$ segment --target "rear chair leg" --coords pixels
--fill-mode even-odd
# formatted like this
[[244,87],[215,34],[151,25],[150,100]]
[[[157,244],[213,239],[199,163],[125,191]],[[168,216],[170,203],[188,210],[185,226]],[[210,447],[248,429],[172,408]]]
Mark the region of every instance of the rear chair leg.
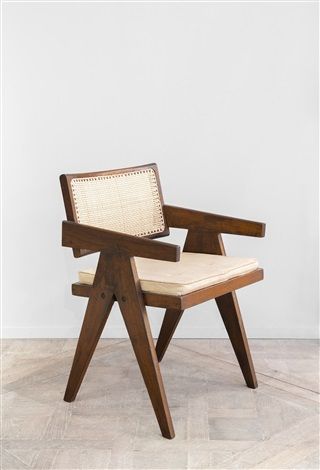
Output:
[[[235,292],[230,292],[215,299],[237,358],[245,380],[248,387],[255,388],[258,386],[253,364],[243,323],[240,310]],[[215,233],[209,234],[201,231],[189,230],[184,247],[184,251],[191,252],[199,252],[220,255],[226,255],[224,246],[221,234]]]
[[239,306],[235,292],[231,292],[215,299],[222,318],[241,369],[247,386],[254,389],[258,387],[257,380],[251,356],[246,334]]
[[173,309],[167,309],[165,314],[159,335],[156,346],[156,351],[159,363],[161,361],[167,349],[178,324],[182,315],[185,310]]

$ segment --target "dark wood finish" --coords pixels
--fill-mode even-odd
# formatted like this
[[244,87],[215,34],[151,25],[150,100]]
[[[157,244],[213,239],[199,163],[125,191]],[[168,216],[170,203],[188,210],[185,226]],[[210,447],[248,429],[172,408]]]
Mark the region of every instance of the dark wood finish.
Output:
[[[261,223],[227,217],[171,206],[164,205],[164,210],[169,226],[180,228],[189,228],[184,248],[184,252],[200,252],[212,254],[221,254],[222,238],[220,233],[212,235],[207,230],[219,229],[230,230],[227,233],[250,234],[256,236],[264,236],[265,230],[265,226]],[[167,349],[184,311],[186,309],[222,295],[223,294],[260,280],[263,278],[263,271],[259,269],[253,272],[216,285],[212,286],[181,296],[181,309],[167,308],[160,331],[156,349],[159,361],[161,361]]]
[[134,259],[122,254],[107,254],[103,252],[100,256],[98,267],[90,294],[88,305],[80,335],[64,398],[68,403],[74,400],[78,391],[95,349],[113,304],[115,297],[118,301],[139,366],[151,400],[163,436],[171,440],[174,436],[174,429],[164,389],[159,366],[138,277],[135,268]]
[[[184,311],[186,309],[214,298],[219,299],[222,295],[263,279],[263,269],[258,269],[249,273],[209,287],[181,296],[181,305],[180,309],[167,308],[157,342],[156,349],[159,362],[161,361],[167,349]],[[220,234],[212,234],[197,230],[189,230],[184,247],[185,252],[193,252],[196,248],[197,252],[222,254],[221,248],[223,247],[222,238]],[[230,337],[235,337],[230,330],[225,321],[226,328]],[[241,319],[241,315],[238,306],[237,315],[240,315],[239,326],[241,321],[243,332],[245,333]],[[236,299],[235,296],[235,305],[238,305]],[[246,363],[244,358],[241,363]],[[235,355],[238,357],[240,353]],[[225,256],[224,248],[223,253]]]
[[[245,330],[237,298],[234,289],[231,289],[222,295],[215,297],[216,302],[241,369],[245,380],[248,387],[255,388],[258,386],[255,372],[251,355]],[[208,253],[222,255],[226,254],[222,238],[220,234],[211,234],[193,231],[189,231],[185,242],[184,251]],[[261,270],[256,270],[248,275],[253,275]]]
[[174,430],[162,380],[153,340],[137,273],[135,266],[134,259],[121,255],[109,257],[108,283],[114,285],[114,292],[119,304],[122,315],[145,383],[163,436],[169,439],[174,438]]
[[254,389],[258,387],[257,380],[253,363],[243,322],[236,294],[235,292],[230,292],[215,299],[233,348],[245,380],[248,387]]
[[189,229],[187,235],[183,249],[184,252],[193,252],[209,254],[221,254],[226,255],[225,251],[221,252],[221,247],[223,247],[223,243],[221,234],[217,234],[209,232],[199,230],[195,229],[196,230]]
[[168,347],[174,333],[182,315],[185,310],[175,309],[167,309],[165,314],[156,345],[156,351],[159,363],[161,361]]
[[71,287],[72,287],[71,292],[72,290],[72,295],[82,297],[90,297],[92,290],[92,285],[85,284],[78,282],[77,283],[73,283]]
[[[231,291],[236,290],[259,281],[263,280],[263,270],[259,268],[245,275],[239,276],[224,282],[211,286],[180,296],[157,294],[143,292],[143,296],[145,305],[156,307],[183,310],[215,298]],[[72,286],[72,293],[77,296],[84,297],[89,297],[91,292],[92,286],[80,283],[74,283]]]
[[[71,183],[72,179],[102,176],[107,176],[115,174],[119,174],[138,171],[140,170],[151,169],[154,171],[158,185],[158,190],[162,208],[164,204],[158,169],[156,163],[151,163],[149,164],[132,167],[111,170],[69,174],[64,174],[60,175],[60,183],[62,191],[66,213],[67,219],[69,221],[78,222],[72,194]],[[169,234],[169,228],[164,217],[165,226],[163,232],[149,235],[143,238],[160,238]],[[73,253],[76,258],[93,253],[90,250],[84,249],[73,248]]]
[[62,246],[81,249],[86,249],[94,252],[103,250],[106,253],[126,253],[130,256],[135,256],[177,262],[180,258],[180,247],[176,245],[130,235],[118,232],[103,229],[69,221],[63,221],[62,226]]
[[186,294],[181,297],[181,309],[186,309],[223,295],[228,292],[236,290],[254,283],[263,280],[263,269],[257,269],[241,276],[238,276],[227,281],[223,282]]
[[[181,297],[177,297],[169,295],[154,294],[145,292],[144,291],[143,296],[145,305],[162,308],[166,308],[169,307],[179,309],[181,306]],[[89,297],[91,294],[92,286],[90,285],[79,283],[72,284],[72,294],[76,296],[83,297]]]
[[[259,269],[218,284],[180,296],[157,294],[142,292],[133,257],[136,256],[176,262],[180,257],[180,248],[175,245],[148,240],[169,234],[169,226],[189,229],[183,251],[225,255],[221,233],[225,233],[263,237],[265,232],[265,225],[261,223],[164,205],[157,167],[154,163],[142,166],[102,172],[61,175],[60,179],[68,221],[63,222],[62,245],[73,248],[74,256],[78,257],[94,252],[101,252],[93,286],[79,283],[72,284],[72,294],[89,298],[89,299],[64,398],[67,401],[74,401],[114,302],[118,302],[148,392],[163,436],[170,439],[174,437],[174,430],[160,372],[159,363],[163,357],[185,309],[210,299],[215,299],[248,387],[256,388],[257,382],[235,290],[263,279],[263,270]],[[165,219],[165,228],[162,233],[142,238],[93,227],[77,223],[71,188],[71,179],[76,178],[115,174],[152,167],[155,172]],[[155,349],[145,305],[167,308]]]
[[113,291],[107,288],[106,274],[107,270],[106,257],[101,253],[93,285],[91,291],[76,350],[68,382],[64,398],[65,401],[70,402],[75,399],[95,349],[111,310],[114,301],[113,296]]
[[164,205],[163,209],[169,227],[192,229],[199,229],[203,231],[212,231],[218,233],[222,233],[242,235],[257,237],[264,237],[265,233],[265,224],[258,222],[219,215],[174,206]]

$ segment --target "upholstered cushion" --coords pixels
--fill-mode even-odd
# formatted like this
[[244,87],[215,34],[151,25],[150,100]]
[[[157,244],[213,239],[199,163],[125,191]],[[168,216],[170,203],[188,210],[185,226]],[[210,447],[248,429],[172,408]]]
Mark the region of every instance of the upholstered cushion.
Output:
[[[173,295],[182,295],[216,284],[252,271],[258,268],[258,261],[252,258],[243,258],[195,253],[181,253],[181,258],[179,262],[171,262],[142,258],[135,258],[138,275],[141,283],[141,287],[144,292]],[[87,269],[79,272],[79,282],[86,284],[93,284],[95,269]]]

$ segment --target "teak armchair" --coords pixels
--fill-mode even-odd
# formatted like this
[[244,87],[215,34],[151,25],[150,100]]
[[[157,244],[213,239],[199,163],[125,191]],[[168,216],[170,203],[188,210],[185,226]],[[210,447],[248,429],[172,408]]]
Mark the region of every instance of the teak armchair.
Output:
[[[256,377],[236,295],[235,290],[263,279],[263,270],[258,267],[256,260],[226,257],[221,233],[263,237],[266,226],[262,223],[164,205],[156,164],[149,164],[144,166],[84,174],[61,175],[60,179],[68,221],[62,222],[62,245],[73,249],[74,256],[79,257],[95,252],[100,252],[97,269],[80,272],[80,281],[72,285],[72,294],[89,298],[65,394],[64,400],[70,402],[75,399],[114,302],[118,302],[133,348],[163,436],[170,439],[174,437],[174,430],[159,367],[161,361],[185,309],[211,299],[215,299],[247,385],[250,389],[258,387]],[[146,311],[147,305],[167,309],[155,348]],[[169,234],[169,226],[188,230],[182,254],[179,246],[152,240]]]

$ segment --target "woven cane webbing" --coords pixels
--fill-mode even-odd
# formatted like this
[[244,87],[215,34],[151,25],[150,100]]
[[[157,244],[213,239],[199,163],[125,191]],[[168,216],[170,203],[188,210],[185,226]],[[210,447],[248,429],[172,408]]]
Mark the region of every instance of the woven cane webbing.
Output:
[[123,173],[71,179],[71,186],[76,213],[77,222],[93,226],[139,236],[146,236],[163,232],[165,227],[161,203],[156,176],[153,169],[149,168]]

